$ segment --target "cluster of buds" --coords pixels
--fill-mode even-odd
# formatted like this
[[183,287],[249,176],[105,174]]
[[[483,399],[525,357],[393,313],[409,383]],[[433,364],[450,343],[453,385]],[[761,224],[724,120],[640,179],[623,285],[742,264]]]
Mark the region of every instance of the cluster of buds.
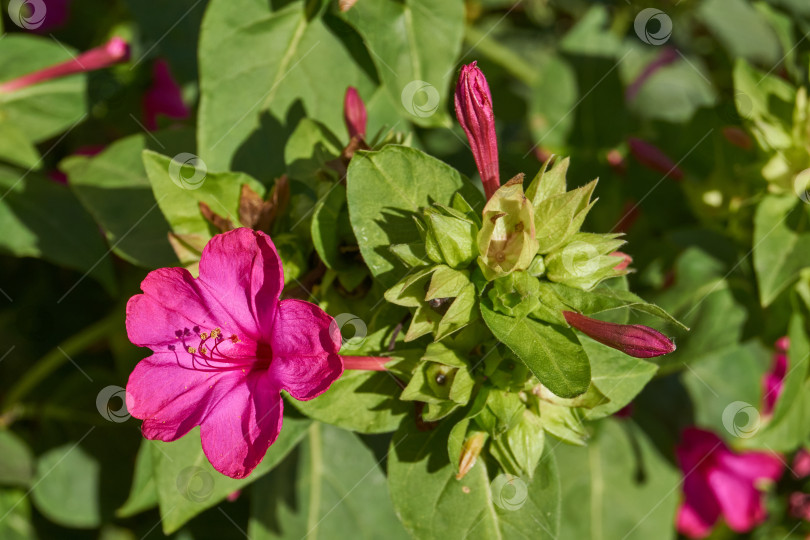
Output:
[[[628,274],[631,257],[617,250],[624,244],[620,234],[599,234],[580,232],[593,203],[596,180],[576,189],[567,189],[568,159],[549,158],[525,190],[522,173],[500,186],[497,145],[491,95],[484,76],[474,63],[462,69],[455,96],[456,113],[470,143],[488,201],[480,214],[457,192],[448,205],[434,204],[414,217],[422,242],[390,246],[391,251],[411,270],[384,294],[389,302],[414,309],[405,342],[428,336],[434,338],[424,353],[386,366],[408,382],[401,398],[424,403],[422,419],[435,422],[466,406],[463,417],[452,429],[447,447],[459,479],[469,472],[485,449],[506,473],[531,477],[542,456],[545,431],[574,444],[584,444],[583,410],[596,408],[610,401],[591,381],[587,389],[563,398],[552,393],[515,348],[492,346],[481,339],[493,312],[518,326],[527,321],[574,337],[571,327],[600,343],[641,359],[670,353],[676,347],[664,334],[645,326],[608,323],[585,315],[601,310],[643,304],[643,300],[624,290],[605,295],[598,286],[604,280]],[[481,355],[482,361],[472,362],[470,355]]]

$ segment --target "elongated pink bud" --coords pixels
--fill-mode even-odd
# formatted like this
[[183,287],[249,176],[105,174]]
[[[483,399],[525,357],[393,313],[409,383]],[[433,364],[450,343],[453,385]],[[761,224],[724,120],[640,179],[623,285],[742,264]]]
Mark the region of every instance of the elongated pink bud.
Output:
[[571,311],[562,311],[567,323],[595,340],[603,344],[637,358],[649,358],[659,356],[673,352],[676,348],[674,343],[658,331],[643,325],[624,325],[597,320]]
[[628,101],[632,101],[638,94],[642,87],[651,76],[660,69],[672,63],[679,58],[677,52],[674,48],[666,47],[661,52],[655,59],[646,66],[632,83],[626,88],[625,97]]
[[684,173],[673,160],[657,147],[647,142],[640,139],[632,137],[628,139],[628,144],[631,152],[637,161],[649,169],[656,171],[668,176],[677,181],[682,180]]
[[385,364],[393,359],[386,357],[375,357],[353,356],[341,356],[345,370],[351,370],[380,371],[386,371]]
[[0,92],[11,92],[39,83],[74,74],[98,70],[128,59],[129,55],[129,44],[124,40],[115,36],[104,45],[82,53],[75,58],[33,73],[27,74],[16,79],[0,84]]
[[367,113],[365,105],[356,88],[352,87],[348,87],[344,99],[344,119],[350,138],[356,136],[360,138],[364,138],[366,133],[367,121]]
[[735,126],[727,126],[722,128],[722,134],[728,142],[744,150],[750,150],[753,146],[753,139],[742,129]]
[[617,257],[621,257],[621,261],[613,268],[616,270],[626,270],[633,261],[632,257],[625,253],[618,251],[613,252],[609,255]]
[[462,68],[455,92],[455,109],[458,120],[467,135],[479,173],[481,176],[487,200],[500,186],[497,140],[491,94],[486,80],[480,69],[476,65],[476,61]]

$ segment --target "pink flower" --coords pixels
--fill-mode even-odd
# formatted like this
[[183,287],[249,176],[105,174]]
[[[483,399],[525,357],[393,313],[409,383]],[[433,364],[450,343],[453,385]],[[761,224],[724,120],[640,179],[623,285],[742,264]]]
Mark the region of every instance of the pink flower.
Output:
[[480,69],[476,67],[476,61],[462,67],[455,93],[455,109],[457,118],[467,136],[484,188],[487,199],[500,187],[497,140],[491,94],[486,79]]
[[734,126],[727,126],[722,128],[722,134],[728,142],[744,150],[750,150],[753,146],[753,140],[745,131],[738,127]]
[[350,138],[356,137],[361,138],[365,137],[367,122],[367,113],[365,105],[355,87],[348,87],[344,99],[344,121],[348,131]]
[[142,107],[145,126],[151,131],[158,129],[157,116],[162,115],[176,119],[186,119],[190,113],[188,108],[183,101],[181,88],[172,76],[168,63],[162,59],[158,59],[154,64],[152,73],[153,83],[143,96]]
[[631,137],[628,141],[629,148],[631,153],[639,163],[651,170],[658,172],[670,177],[678,182],[683,179],[684,173],[673,160],[657,147],[647,142],[637,138]]
[[21,77],[0,84],[0,92],[11,92],[39,83],[79,73],[87,72],[105,68],[119,62],[124,61],[129,58],[129,44],[121,38],[111,38],[106,44],[80,54],[75,58]]
[[143,293],[130,298],[126,311],[128,339],[137,345],[151,348],[153,354],[136,365],[126,387],[128,412],[143,420],[142,432],[146,438],[173,442],[199,424],[203,451],[216,470],[235,479],[245,477],[258,465],[282,428],[283,402],[279,391],[284,390],[297,400],[309,400],[325,392],[344,370],[338,352],[341,342],[340,332],[332,318],[315,305],[296,299],[279,300],[284,283],[281,262],[271,239],[263,233],[241,228],[214,237],[203,250],[197,280],[185,268],[163,268],[150,272],[141,285]]
[[806,494],[801,492],[792,492],[789,498],[789,513],[792,517],[806,521],[810,521],[810,494]]
[[570,326],[574,327],[593,339],[603,344],[637,358],[649,358],[659,356],[673,352],[676,348],[674,343],[658,331],[643,325],[627,325],[607,322],[595,319],[570,311],[563,311],[563,315]]
[[40,34],[46,34],[65,25],[69,18],[70,12],[70,6],[71,0],[47,0],[45,3],[46,8],[45,17],[43,23],[32,31]]
[[775,353],[773,357],[771,370],[763,376],[763,401],[762,408],[763,414],[767,416],[772,414],[777,401],[783,390],[784,379],[787,373],[788,362],[787,353],[789,345],[789,339],[786,335],[775,341]]
[[783,465],[779,458],[771,454],[760,452],[733,453],[715,433],[692,427],[684,430],[680,444],[676,448],[676,458],[684,476],[683,485],[684,499],[679,510],[677,521],[678,531],[691,538],[702,538],[707,537],[721,514],[731,529],[740,533],[749,531],[764,520],[766,516],[760,491],[754,485],[763,480],[775,481],[782,475]]
[[792,466],[792,470],[795,477],[801,479],[810,476],[810,452],[802,447],[795,455]]

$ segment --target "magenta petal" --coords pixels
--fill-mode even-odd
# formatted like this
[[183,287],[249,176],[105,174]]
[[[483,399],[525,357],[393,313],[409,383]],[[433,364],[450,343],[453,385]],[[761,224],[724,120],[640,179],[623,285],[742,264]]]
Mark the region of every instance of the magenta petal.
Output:
[[702,476],[696,471],[685,477],[683,487],[685,498],[678,512],[677,523],[678,531],[691,538],[703,538],[707,536],[720,516],[721,510],[719,505]]
[[181,437],[205,418],[212,403],[216,403],[229,393],[238,382],[242,375],[235,372],[221,372],[199,371],[178,365],[175,354],[171,352],[163,352],[154,354],[138,363],[129,378],[126,390],[128,412],[133,416],[144,420],[142,430],[146,438],[155,440],[172,441]]
[[760,492],[751,483],[731,472],[721,468],[715,468],[707,472],[707,480],[719,503],[726,521],[731,529],[737,532],[746,532],[751,530],[765,518],[765,512],[761,502]]
[[212,405],[210,412],[201,425],[201,440],[204,453],[216,470],[232,478],[244,478],[261,462],[270,446],[274,443],[282,427],[283,413],[283,402],[278,389],[273,387],[270,375],[267,371],[254,371],[241,379],[241,383],[232,387],[230,391]]
[[242,329],[255,329],[259,332],[252,336],[257,342],[262,335],[271,331],[279,296],[283,287],[283,268],[275,247],[266,234],[245,228],[239,228],[224,234],[214,236],[205,247],[201,257],[199,282],[212,306],[217,305],[219,310],[229,314]]
[[270,368],[274,380],[297,400],[309,400],[323,393],[343,373],[343,364],[338,354],[341,344],[341,335],[339,329],[332,318],[315,305],[299,300],[289,299],[280,302],[273,332],[273,361]]
[[749,451],[741,454],[736,454],[729,452],[724,452],[718,456],[718,465],[723,468],[739,477],[749,479],[752,483],[757,480],[766,480],[777,481],[783,474],[785,466],[781,460],[775,455],[762,452]]

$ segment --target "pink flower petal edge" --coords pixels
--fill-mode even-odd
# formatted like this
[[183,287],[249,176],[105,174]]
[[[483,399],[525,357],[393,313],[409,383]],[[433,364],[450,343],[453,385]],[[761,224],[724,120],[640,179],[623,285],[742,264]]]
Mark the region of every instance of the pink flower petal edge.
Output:
[[777,481],[784,471],[784,465],[778,456],[768,453],[751,451],[739,453],[732,452],[719,437],[712,432],[693,427],[683,430],[681,441],[675,451],[678,464],[684,476],[683,488],[684,498],[677,515],[677,529],[688,538],[706,538],[721,515],[734,532],[747,532],[765,520],[766,514],[762,499],[762,494],[756,487],[762,480]]
[[269,235],[242,228],[213,237],[202,252],[199,279],[183,268],[165,268],[150,272],[141,285],[143,293],[131,298],[127,306],[126,326],[129,338],[134,344],[150,348],[154,354],[137,364],[127,383],[127,408],[134,417],[144,420],[142,430],[146,438],[172,442],[184,435],[199,425],[203,451],[216,470],[233,478],[244,478],[259,464],[281,430],[283,419],[282,389],[298,400],[309,400],[325,392],[344,370],[338,351],[342,340],[334,319],[314,305],[298,300],[279,300],[283,285],[282,265]]

